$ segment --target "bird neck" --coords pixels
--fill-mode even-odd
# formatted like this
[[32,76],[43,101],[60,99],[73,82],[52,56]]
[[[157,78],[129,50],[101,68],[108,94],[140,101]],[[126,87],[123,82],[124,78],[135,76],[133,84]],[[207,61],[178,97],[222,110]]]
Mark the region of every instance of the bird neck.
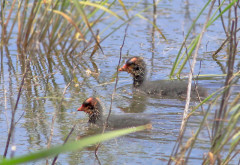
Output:
[[93,113],[91,114],[89,114],[89,121],[87,122],[91,123],[95,123],[94,124],[99,120],[102,118],[102,108],[99,102],[96,106],[97,107],[93,109]]
[[139,87],[144,83],[145,79],[146,72],[145,74],[146,71],[145,68],[141,68],[141,69],[135,72],[133,78],[133,85],[135,88]]
[[140,87],[143,83],[145,79],[145,77],[141,76],[135,76],[133,79],[133,85],[135,88]]

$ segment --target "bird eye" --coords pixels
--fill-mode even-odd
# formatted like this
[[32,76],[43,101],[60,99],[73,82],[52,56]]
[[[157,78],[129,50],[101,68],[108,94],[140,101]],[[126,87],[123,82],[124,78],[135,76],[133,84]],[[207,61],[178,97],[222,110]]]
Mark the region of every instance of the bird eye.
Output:
[[139,70],[140,69],[137,65],[135,68],[135,70]]

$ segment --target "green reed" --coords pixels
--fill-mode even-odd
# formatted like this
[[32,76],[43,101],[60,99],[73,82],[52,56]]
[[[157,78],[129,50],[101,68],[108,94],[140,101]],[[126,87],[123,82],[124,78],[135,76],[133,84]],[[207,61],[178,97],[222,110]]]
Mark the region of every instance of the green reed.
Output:
[[[171,71],[169,77],[172,78],[175,76],[179,77],[188,60],[189,60],[193,53],[199,40],[200,34],[197,35],[194,39],[190,41],[190,43],[187,47],[188,51],[186,55],[186,51],[183,49],[186,43],[189,36],[198,20],[202,15],[203,11],[208,7],[211,0],[209,0],[202,9],[194,20],[192,24],[187,33],[176,58]],[[232,7],[233,7],[237,0],[235,0],[230,3],[217,15],[218,10],[222,7],[225,1],[226,0],[223,0],[219,6],[209,20],[207,24],[207,28],[210,26],[217,20],[226,12]],[[178,71],[177,69],[178,67]]]
[[[238,9],[239,1],[233,1],[230,3],[222,10],[220,9],[225,1],[219,2],[220,4],[218,8],[211,17],[207,24],[207,28],[215,21],[221,17],[226,11],[231,10],[234,14],[233,19],[229,17],[232,21],[231,21],[229,26],[231,27],[227,33],[226,37],[227,37],[224,44],[227,44],[228,52],[227,51],[228,59],[226,65],[227,71],[223,70],[223,72],[226,77],[224,87],[215,92],[211,94],[191,111],[184,120],[188,121],[188,120],[203,103],[207,103],[208,105],[207,111],[202,109],[202,113],[203,117],[201,122],[197,130],[193,132],[192,137],[188,139],[185,143],[182,142],[185,135],[184,134],[185,130],[189,128],[187,124],[180,132],[183,132],[178,138],[175,146],[173,150],[170,158],[168,164],[175,162],[175,164],[187,164],[191,156],[192,151],[195,149],[195,144],[197,143],[200,132],[207,128],[209,136],[209,150],[203,158],[202,164],[227,164],[238,155],[240,151],[236,148],[240,142],[240,138],[239,129],[237,124],[239,120],[240,116],[240,106],[239,102],[240,98],[240,93],[233,97],[230,90],[239,80],[239,70],[234,71],[235,56],[237,56],[238,41],[237,37],[238,27]],[[178,66],[181,60],[182,63],[179,70],[176,73],[177,77],[179,75],[193,52],[195,49],[200,36],[200,34],[195,38],[191,42],[187,49],[191,49],[187,52],[183,52],[182,56],[180,57],[183,47],[192,29],[192,26],[188,33],[176,59],[171,72],[170,77],[172,77]],[[215,116],[213,121],[208,121],[208,118],[211,112],[211,111],[215,111]],[[202,13],[202,10],[193,24],[194,25],[196,21]],[[205,9],[210,1],[208,1],[203,9]],[[233,102],[230,102],[230,97],[232,97]],[[210,98],[212,98],[212,101],[207,102]],[[220,49],[224,48],[221,44]],[[217,15],[218,9],[220,13]],[[221,102],[220,106],[217,102]],[[210,127],[212,131],[210,133]],[[228,148],[228,151],[225,149]]]

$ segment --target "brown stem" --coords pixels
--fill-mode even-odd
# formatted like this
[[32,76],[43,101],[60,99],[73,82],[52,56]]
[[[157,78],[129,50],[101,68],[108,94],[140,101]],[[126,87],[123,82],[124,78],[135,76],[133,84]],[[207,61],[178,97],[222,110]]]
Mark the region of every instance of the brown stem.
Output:
[[[55,120],[61,107],[62,103],[64,99],[64,94],[65,96],[66,91],[70,85],[72,83],[73,79],[65,86],[63,93],[62,92],[62,97],[60,103],[58,104],[58,108],[57,108],[53,117],[52,118],[51,128],[50,132],[50,136],[48,140],[47,147],[48,148],[50,148],[52,137],[53,137],[54,127]],[[73,70],[73,74],[75,71],[76,65]],[[48,164],[48,160],[46,160],[46,164]],[[74,125],[73,129],[75,127]]]
[[[228,36],[217,50],[214,52],[212,56],[214,56],[218,54],[222,49],[227,42],[230,38],[232,36]],[[240,31],[240,27],[239,29],[238,27],[237,32]]]
[[25,79],[27,75],[27,73],[30,67],[30,60],[26,59],[28,62],[26,66],[25,71],[23,75],[23,76],[20,86],[18,93],[18,94],[15,106],[12,112],[12,116],[11,120],[10,129],[9,131],[7,140],[4,153],[3,157],[6,157],[8,150],[10,142],[15,126],[15,116],[18,105],[22,91],[23,86],[25,81]]
[[[232,23],[232,27],[230,36],[231,36],[230,40],[230,44],[229,57],[227,65],[228,67],[228,71],[227,76],[225,82],[225,86],[229,86],[232,82],[231,76],[232,77],[233,75],[233,69],[234,65],[235,57],[236,50],[235,50],[237,46],[235,40],[234,28],[236,33],[235,24],[235,20],[233,20]],[[215,119],[216,120],[214,123],[213,132],[214,136],[217,136],[218,131],[220,131],[219,129],[220,121],[222,124],[221,119],[224,120],[226,111],[227,110],[227,106],[228,100],[230,96],[230,88],[227,88],[224,92],[222,97],[222,101],[221,102],[219,111],[216,112]]]
[[[76,126],[76,125],[75,123],[68,135],[64,141],[63,145],[66,143],[73,132]],[[59,155],[56,155],[53,160],[52,165],[54,165],[57,160],[57,159]]]
[[168,161],[168,165],[170,165],[172,160],[172,157],[176,157],[178,153],[179,149],[181,145],[183,136],[186,129],[186,125],[188,118],[189,108],[190,98],[191,87],[192,79],[192,72],[194,72],[194,67],[196,62],[196,58],[198,54],[198,50],[199,50],[202,38],[207,26],[207,23],[210,17],[214,5],[216,0],[213,0],[210,7],[206,20],[203,26],[202,30],[200,34],[199,40],[195,49],[195,51],[193,57],[193,61],[191,65],[192,71],[190,71],[189,75],[188,84],[187,95],[185,107],[183,117],[181,126],[178,138],[173,149],[170,157]]
[[[220,16],[223,28],[226,35],[228,38],[228,33],[226,29],[225,23],[224,22],[223,15]],[[221,7],[220,6],[219,9],[219,13],[223,12],[221,11]],[[221,4],[220,0],[218,0],[219,6],[221,5]]]
[[[118,80],[118,75],[119,71],[118,71],[120,64],[122,56],[122,49],[125,43],[126,36],[127,34],[127,30],[129,26],[129,23],[128,23],[125,29],[125,33],[124,35],[123,42],[120,48],[120,54],[119,61],[117,67],[117,72],[115,84],[113,92],[111,98],[110,108],[109,111],[106,121],[105,121],[102,133],[104,133],[107,126],[108,126],[108,122],[112,109],[112,103],[114,98],[114,94],[115,96]],[[99,143],[96,148],[95,151],[95,155],[98,161],[97,152],[100,145],[100,143]]]

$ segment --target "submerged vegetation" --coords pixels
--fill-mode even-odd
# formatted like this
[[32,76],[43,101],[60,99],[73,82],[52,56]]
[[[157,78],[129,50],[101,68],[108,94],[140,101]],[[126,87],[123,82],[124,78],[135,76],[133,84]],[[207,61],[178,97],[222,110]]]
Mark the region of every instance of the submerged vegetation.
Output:
[[[129,133],[145,129],[150,126],[145,126],[108,133],[68,143],[67,140],[74,130],[76,125],[62,128],[64,139],[53,144],[67,144],[57,147],[51,147],[56,123],[61,125],[61,121],[64,116],[65,108],[73,106],[76,99],[88,97],[85,93],[86,88],[96,92],[95,87],[89,82],[92,78],[99,83],[103,83],[99,77],[98,64],[91,59],[97,54],[105,55],[102,42],[109,39],[113,34],[126,26],[131,26],[131,22],[136,19],[147,22],[159,35],[164,43],[169,41],[162,31],[163,27],[156,26],[157,7],[160,2],[153,0],[153,3],[138,12],[137,8],[142,1],[137,2],[129,8],[123,0],[113,1],[104,0],[95,2],[91,1],[64,0],[48,1],[43,0],[21,1],[7,1],[1,0],[1,76],[0,74],[2,103],[6,122],[8,134],[0,163],[3,164],[7,162],[16,164],[56,155],[68,151],[75,151],[96,143]],[[239,128],[240,106],[240,94],[231,95],[231,89],[238,85],[240,72],[239,67],[239,34],[238,19],[240,7],[239,0],[225,1],[208,0],[192,23],[192,25],[185,36],[172,67],[169,78],[180,78],[183,69],[189,68],[189,92],[191,88],[191,81],[196,85],[192,87],[197,89],[197,80],[204,77],[225,76],[224,87],[212,93],[204,100],[199,100],[199,104],[193,108],[189,107],[190,99],[190,91],[187,98],[178,138],[169,158],[168,164],[187,164],[196,145],[200,132],[207,129],[209,140],[209,151],[202,158],[202,164],[229,164],[234,158],[240,154],[239,145],[240,139]],[[193,75],[196,61],[204,33],[217,21],[221,21],[226,38],[216,51],[212,53],[213,59],[217,58],[219,52],[226,48],[227,50],[226,65],[219,63],[219,67],[222,69],[223,75]],[[24,116],[35,118],[46,128],[42,135],[48,140],[44,150],[21,157],[14,158],[15,148],[16,130],[20,121],[23,120]],[[185,139],[185,133],[188,128],[188,121],[197,110],[201,111],[202,121],[190,139]],[[45,120],[49,117],[49,112],[44,108],[49,100],[55,109],[50,115],[51,125],[46,124]],[[197,23],[201,23],[202,27],[201,31],[192,38],[191,34]],[[153,8],[153,21],[141,13]],[[117,80],[117,68],[111,81]],[[214,113],[214,120],[209,120],[210,113]],[[120,60],[122,53],[122,48],[125,44],[120,44]],[[25,122],[35,128],[35,123]],[[124,40],[128,31],[121,35]],[[207,110],[202,104],[208,104]],[[7,111],[10,105],[11,113]],[[200,22],[200,18],[205,21]]]

